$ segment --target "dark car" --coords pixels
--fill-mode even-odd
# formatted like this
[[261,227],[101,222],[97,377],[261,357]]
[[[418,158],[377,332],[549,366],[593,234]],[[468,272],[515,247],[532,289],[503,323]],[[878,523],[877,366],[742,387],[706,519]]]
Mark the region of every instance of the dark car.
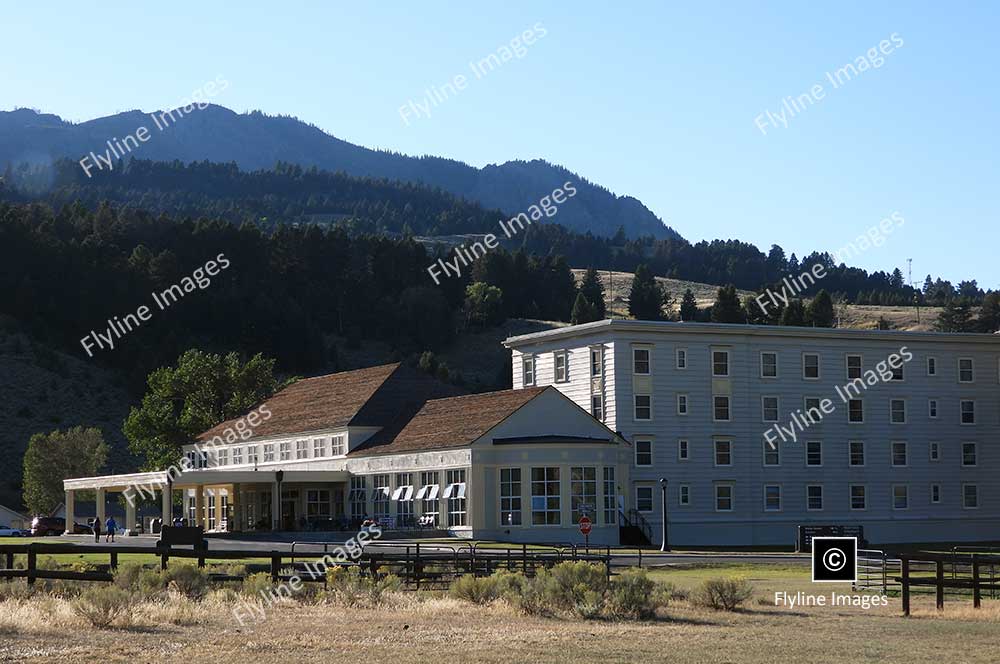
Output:
[[[60,535],[66,531],[66,524],[65,519],[57,517],[35,517],[32,522],[31,527],[31,534],[35,536]],[[90,534],[94,531],[89,527],[75,522],[73,522],[73,534]]]

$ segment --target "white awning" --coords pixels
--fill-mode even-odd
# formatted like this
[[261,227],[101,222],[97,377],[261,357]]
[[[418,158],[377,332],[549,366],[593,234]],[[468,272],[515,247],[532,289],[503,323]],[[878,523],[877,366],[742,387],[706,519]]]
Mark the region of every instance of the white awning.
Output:
[[366,498],[366,489],[354,489],[349,492],[348,500],[351,502],[365,502]]
[[392,501],[399,501],[408,502],[413,500],[413,487],[408,485],[406,486],[401,486],[396,488],[392,495]]
[[423,485],[417,492],[415,499],[418,500],[435,500],[438,498],[439,490],[439,485],[435,484],[430,485]]
[[453,483],[447,485],[444,492],[443,498],[448,499],[453,498],[464,499],[466,491],[466,483]]

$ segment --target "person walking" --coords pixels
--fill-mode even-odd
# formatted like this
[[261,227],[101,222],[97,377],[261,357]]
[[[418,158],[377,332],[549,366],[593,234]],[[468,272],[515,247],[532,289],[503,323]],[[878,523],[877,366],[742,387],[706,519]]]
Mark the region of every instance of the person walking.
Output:
[[101,534],[101,523],[99,517],[95,517],[92,522],[92,528],[95,538],[95,543],[99,543]]
[[113,516],[109,516],[107,520],[105,525],[107,534],[106,535],[106,541],[114,542],[114,537],[116,532],[117,526],[116,522]]

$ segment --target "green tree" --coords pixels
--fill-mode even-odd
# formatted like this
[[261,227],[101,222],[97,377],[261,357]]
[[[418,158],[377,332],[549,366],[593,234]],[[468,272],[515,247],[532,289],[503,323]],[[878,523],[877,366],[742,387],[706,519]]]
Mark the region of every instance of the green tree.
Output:
[[242,364],[236,352],[223,356],[192,349],[182,355],[175,366],[160,367],[148,376],[148,390],[138,408],[133,407],[123,426],[123,430],[132,451],[144,459],[143,470],[165,469],[179,459],[181,445],[189,444],[200,434],[223,421],[242,415],[274,393],[281,386],[274,375],[274,361],[259,354]]
[[105,463],[109,448],[98,428],[85,428],[77,426],[64,431],[59,430],[48,433],[36,433],[30,439],[23,463],[23,501],[31,515],[50,515],[64,500],[63,480],[76,477],[93,477]]
[[811,300],[806,310],[806,323],[811,326],[828,328],[833,327],[835,319],[835,314],[833,301],[829,293],[824,288]]
[[579,288],[580,292],[586,299],[593,309],[595,317],[591,320],[599,320],[606,317],[605,290],[598,273],[595,268],[589,267],[582,280]]
[[806,326],[806,318],[805,307],[800,299],[790,299],[787,305],[784,309],[781,316],[780,325],[787,326]]
[[730,285],[719,288],[715,302],[712,307],[711,316],[712,322],[721,323],[747,323],[747,318],[734,285]]
[[966,298],[952,298],[946,302],[935,324],[935,329],[942,332],[974,332],[977,324],[973,320],[971,302]]
[[979,315],[978,322],[980,331],[985,332],[995,332],[1000,329],[1000,292],[992,291],[985,295]]
[[602,319],[598,316],[594,306],[590,304],[582,292],[577,295],[571,315],[571,323],[575,325],[594,321]]
[[502,291],[498,288],[482,282],[476,282],[467,286],[464,308],[467,323],[474,326],[483,327],[500,324],[504,319]]
[[698,318],[698,307],[692,290],[688,287],[683,294],[680,306],[680,317],[682,321],[696,321]]
[[663,309],[666,296],[662,288],[656,281],[652,273],[644,263],[637,267],[632,282],[629,297],[629,314],[638,320],[664,320]]

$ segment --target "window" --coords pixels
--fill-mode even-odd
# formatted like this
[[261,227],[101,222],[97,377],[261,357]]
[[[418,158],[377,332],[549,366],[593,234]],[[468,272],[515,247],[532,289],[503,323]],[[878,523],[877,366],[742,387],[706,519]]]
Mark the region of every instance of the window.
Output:
[[342,456],[346,454],[347,450],[347,438],[343,435],[339,435],[332,438],[332,456]]
[[217,466],[224,466],[228,465],[228,459],[229,455],[228,453],[228,449],[222,448],[217,451]]
[[972,358],[959,358],[959,382],[964,383],[970,383],[974,382],[974,367]]
[[243,447],[236,447],[232,448],[232,457],[233,465],[241,465],[243,462]]
[[291,459],[291,442],[282,442],[279,447],[280,451],[280,460],[284,461]]
[[678,461],[685,461],[689,459],[689,441],[685,439],[679,439],[678,442]]
[[217,514],[216,513],[216,496],[214,491],[207,496],[208,518],[208,524],[209,530],[214,530],[216,527]]
[[762,421],[767,422],[777,422],[779,418],[779,398],[776,396],[763,396],[761,401],[762,405]]
[[438,471],[423,471],[420,475],[420,479],[421,487],[414,498],[421,501],[421,513],[429,522],[432,518],[436,525],[440,515],[440,502],[439,498],[440,488]]
[[635,439],[635,466],[652,466],[652,441],[649,439]]
[[463,526],[467,525],[466,496],[466,473],[465,469],[447,470],[446,494],[448,510],[448,527]]
[[865,466],[865,443],[862,441],[849,441],[849,466]]
[[581,517],[585,515],[596,520],[597,498],[597,478],[596,467],[571,467],[571,519],[573,523],[578,523]]
[[927,367],[927,376],[937,376],[936,363],[936,357],[928,357],[926,365]]
[[275,460],[274,447],[274,443],[268,443],[263,445],[263,463],[272,462]]
[[901,363],[898,367],[893,365],[890,361],[891,381],[904,381],[903,365]]
[[932,504],[937,504],[941,502],[941,493],[939,484],[931,484],[931,494],[930,499]]
[[977,466],[977,444],[974,442],[966,442],[962,444],[962,466]]
[[647,421],[651,419],[651,395],[634,395],[634,419]]
[[380,474],[373,476],[373,508],[375,519],[386,519],[390,514],[390,474]]
[[714,443],[714,450],[715,466],[732,466],[732,441],[728,440],[716,440]]
[[849,423],[864,423],[864,416],[863,399],[850,399],[848,403],[848,419]]
[[313,458],[323,458],[328,456],[327,447],[327,438],[317,438],[313,440]]
[[[258,461],[258,446],[254,445],[247,446],[247,462],[256,465]],[[273,451],[272,454],[273,457]]]
[[823,510],[823,489],[822,485],[807,485],[807,510],[814,511]]
[[978,492],[978,486],[974,484],[964,484],[962,488],[963,490],[963,507],[967,509],[975,509],[979,507]]
[[935,462],[940,460],[940,446],[939,442],[929,442],[929,461]]
[[677,415],[688,415],[688,396],[685,394],[677,394]]
[[521,468],[500,468],[500,524],[507,526],[518,526],[522,524],[521,485]]
[[397,522],[397,526],[413,526],[413,514],[414,510],[413,503],[414,494],[412,473],[397,473],[395,476],[395,489],[392,495],[392,499],[396,506]]
[[306,513],[308,519],[329,519],[331,515],[330,504],[331,494],[329,490],[321,489],[311,489],[306,491],[306,505],[307,509]]
[[308,440],[300,440],[296,442],[296,459],[305,459],[309,458]]
[[806,466],[822,466],[822,441],[808,441],[806,444]]
[[781,511],[781,489],[780,485],[764,485],[764,511]]
[[734,488],[732,484],[717,484],[715,487],[715,505],[716,511],[723,511],[728,512],[733,510]]
[[522,358],[522,377],[523,386],[533,386],[535,383],[535,375],[534,358],[531,356],[526,356]]
[[653,512],[653,488],[648,486],[636,486],[636,509],[640,512]]
[[633,373],[640,375],[650,375],[650,349],[646,348],[633,348]]
[[689,485],[683,484],[679,486],[678,501],[679,505],[685,506],[690,504],[690,490]]
[[890,399],[890,422],[894,424],[904,424],[906,421],[906,415],[905,400],[899,399]]
[[898,510],[908,509],[908,485],[892,485],[892,501],[893,509]]
[[855,510],[865,510],[867,506],[866,499],[866,487],[863,485],[850,485],[850,509]]
[[729,377],[729,352],[722,350],[716,350],[712,352],[712,375],[716,377]]
[[975,402],[972,400],[962,400],[960,404],[961,418],[961,425],[971,425],[975,424]]
[[819,354],[811,353],[803,353],[802,359],[803,365],[803,379],[818,380],[820,377],[820,358]]
[[563,382],[568,382],[569,378],[568,373],[568,355],[567,351],[563,350],[554,352],[554,381],[558,383]]
[[713,396],[713,413],[715,421],[730,421],[730,400],[728,396]]
[[904,467],[908,465],[907,442],[896,441],[891,443],[891,465],[895,467]]
[[531,471],[531,499],[532,525],[557,525],[561,524],[560,471],[559,467],[533,467]]
[[760,359],[761,366],[760,370],[762,378],[777,378],[778,374],[777,365],[777,352],[761,352]]
[[357,518],[362,518],[367,516],[366,495],[366,476],[352,476],[350,480],[350,491],[348,497],[352,517]]
[[846,355],[846,361],[847,379],[850,380],[862,378],[862,355]]
[[592,416],[599,421],[604,421],[603,396],[601,395],[591,395],[591,408]]
[[822,422],[823,414],[821,407],[821,399],[817,397],[804,397],[804,414],[807,419],[814,422]]
[[935,398],[928,401],[928,417],[934,419],[938,418],[938,402]]
[[601,377],[603,374],[603,348],[591,348],[590,352],[591,370],[591,377]]
[[774,446],[766,440],[762,441],[763,449],[763,466],[780,466],[780,456],[779,447],[776,445]]
[[675,365],[677,369],[682,370],[687,370],[687,363],[686,359],[687,355],[687,350],[683,348],[678,348],[675,352]]
[[615,469],[612,465],[603,468],[603,478],[604,482],[603,491],[603,496],[604,524],[613,525],[617,522],[617,510]]

